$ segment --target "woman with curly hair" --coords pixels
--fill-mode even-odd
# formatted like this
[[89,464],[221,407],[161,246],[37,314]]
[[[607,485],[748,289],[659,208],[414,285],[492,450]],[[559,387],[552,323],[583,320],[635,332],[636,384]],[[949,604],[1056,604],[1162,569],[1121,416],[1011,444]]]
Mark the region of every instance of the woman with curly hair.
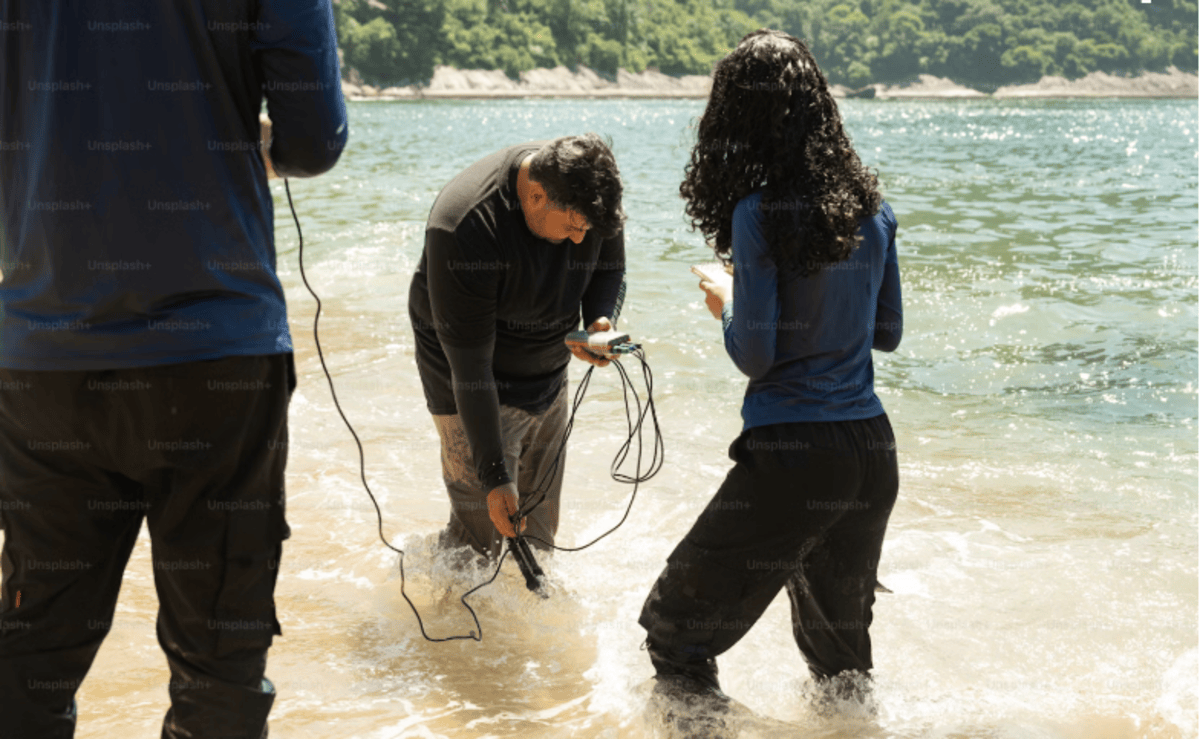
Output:
[[823,697],[866,699],[872,662],[869,634],[881,545],[899,486],[894,436],[873,384],[872,349],[894,351],[901,338],[901,294],[895,245],[896,219],[851,145],[823,75],[803,41],[775,30],[750,33],[716,66],[712,90],[680,190],[693,225],[705,234],[723,263],[733,263],[732,279],[722,270],[700,271],[708,308],[722,321],[726,351],[749,380],[742,408],[744,428],[728,452],[736,464],[668,562],[645,603],[639,622],[648,632],[646,646],[657,673],[656,692],[697,693],[721,700],[715,658],[735,645],[785,586],[791,599],[794,638]]

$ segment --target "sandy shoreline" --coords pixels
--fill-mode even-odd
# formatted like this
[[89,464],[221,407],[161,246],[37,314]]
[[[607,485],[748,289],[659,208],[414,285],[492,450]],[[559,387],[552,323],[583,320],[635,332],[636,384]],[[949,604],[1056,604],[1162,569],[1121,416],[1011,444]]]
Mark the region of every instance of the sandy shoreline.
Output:
[[1197,98],[1197,75],[1183,72],[1172,66],[1164,73],[1145,73],[1135,78],[1116,77],[1099,71],[1091,73],[1080,79],[1071,81],[1061,77],[1045,76],[1037,84],[1001,87],[992,94],[996,98],[1084,98],[1107,97],[1140,98]]
[[437,66],[429,84],[380,89],[367,85],[357,85],[343,80],[343,91],[349,99],[361,100],[380,99],[490,99],[554,97],[597,98],[706,98],[712,81],[708,76],[695,75],[676,78],[651,70],[635,74],[619,69],[615,81],[607,80],[588,68],[581,66],[574,73],[561,65],[552,69],[535,69],[520,73],[520,80],[512,80],[501,70],[460,70],[445,66]]
[[[614,80],[608,80],[582,65],[574,72],[562,66],[521,72],[519,80],[513,80],[499,70],[460,70],[439,65],[428,84],[383,89],[343,80],[343,92],[349,100],[513,99],[520,98],[607,98],[702,99],[708,96],[712,78],[701,75],[674,77],[650,70],[635,74],[620,68]],[[835,98],[864,97],[879,99],[986,99],[1114,98],[1196,98],[1200,92],[1197,75],[1170,67],[1165,73],[1144,73],[1136,77],[1119,77],[1096,71],[1076,81],[1048,75],[1035,84],[1002,87],[991,93],[965,87],[947,79],[922,74],[910,82],[899,85],[874,84],[854,92],[840,85],[832,86]]]

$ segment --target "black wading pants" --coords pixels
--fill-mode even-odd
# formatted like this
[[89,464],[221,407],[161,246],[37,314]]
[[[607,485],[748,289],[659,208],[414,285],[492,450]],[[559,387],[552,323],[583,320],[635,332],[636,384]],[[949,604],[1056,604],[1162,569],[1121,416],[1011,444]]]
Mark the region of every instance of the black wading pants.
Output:
[[267,650],[278,630],[273,597],[282,541],[289,536],[283,507],[288,403],[296,381],[291,353],[108,371],[0,371],[0,515],[5,523],[0,594],[0,735],[7,739],[67,739],[75,734],[75,695],[111,625],[124,569],[145,517],[151,538],[153,573],[159,601],[156,635],[169,663],[171,707],[164,720],[162,738],[261,739],[275,693],[264,677]]
[[886,415],[859,421],[779,424],[748,429],[730,447],[730,457],[737,463],[682,542],[674,550],[645,603],[639,622],[648,632],[647,647],[659,676],[684,675],[717,688],[716,659],[748,632],[783,586],[791,598],[794,638],[813,676],[820,681],[851,670],[866,673],[872,666],[869,634],[877,568],[888,519],[898,493],[898,472],[894,438]]

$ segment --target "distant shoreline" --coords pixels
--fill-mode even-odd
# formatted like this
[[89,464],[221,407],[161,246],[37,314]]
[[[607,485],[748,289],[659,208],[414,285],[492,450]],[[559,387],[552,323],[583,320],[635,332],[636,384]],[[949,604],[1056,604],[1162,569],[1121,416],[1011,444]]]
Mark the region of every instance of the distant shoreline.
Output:
[[[563,67],[522,72],[519,80],[512,80],[500,70],[461,70],[439,66],[428,84],[380,89],[343,80],[343,92],[349,100],[532,99],[706,99],[712,79],[699,75],[672,77],[650,69],[636,74],[619,69],[615,81],[606,80],[582,65],[575,73]],[[832,85],[835,98],[862,97],[877,99],[1096,99],[1111,98],[1134,99],[1196,99],[1200,93],[1197,75],[1170,67],[1165,73],[1144,73],[1136,77],[1121,77],[1095,72],[1077,80],[1048,76],[1033,84],[1000,87],[992,93],[972,89],[942,78],[924,74],[902,85],[873,84],[855,91],[840,85]]]

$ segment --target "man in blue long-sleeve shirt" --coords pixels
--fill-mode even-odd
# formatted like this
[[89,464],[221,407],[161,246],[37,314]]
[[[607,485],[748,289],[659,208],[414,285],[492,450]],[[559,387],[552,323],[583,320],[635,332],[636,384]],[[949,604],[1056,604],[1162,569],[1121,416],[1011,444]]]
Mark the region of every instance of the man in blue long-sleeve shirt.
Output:
[[71,737],[75,726],[74,697],[109,629],[126,563],[144,518],[148,525],[160,608],[156,632],[171,669],[170,705],[162,737],[263,737],[275,692],[264,676],[267,649],[279,630],[273,596],[282,541],[288,536],[283,495],[288,403],[295,379],[283,291],[275,272],[272,202],[259,143],[263,97],[275,126],[270,158],[282,176],[313,176],[332,168],[346,143],[347,131],[330,0],[199,0],[119,6],[58,0],[0,0],[0,418],[0,512],[5,528],[0,598],[0,735],[8,739]]

